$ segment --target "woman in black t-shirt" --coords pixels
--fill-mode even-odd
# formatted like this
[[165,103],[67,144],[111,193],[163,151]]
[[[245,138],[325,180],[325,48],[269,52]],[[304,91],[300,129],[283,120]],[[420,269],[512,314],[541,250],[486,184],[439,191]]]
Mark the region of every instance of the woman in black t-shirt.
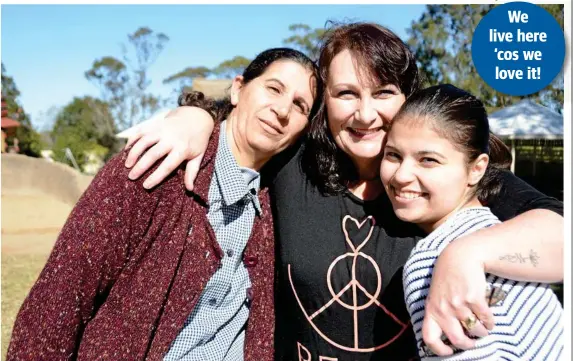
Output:
[[[275,161],[272,170],[274,181],[273,199],[278,243],[276,290],[276,358],[280,360],[407,360],[416,357],[417,351],[403,297],[401,269],[420,234],[418,229],[397,219],[385,194],[378,173],[386,127],[409,95],[419,87],[418,71],[412,52],[394,33],[377,24],[355,23],[335,27],[328,32],[321,50],[319,66],[324,87],[323,102],[303,142]],[[562,280],[562,204],[538,192],[509,172],[504,172],[501,195],[487,204],[504,223],[468,236],[466,240],[478,239],[489,247],[487,259],[474,259],[470,247],[463,249],[464,238],[457,240],[457,254],[444,253],[437,262],[435,274],[440,276],[431,292],[426,315],[434,319],[456,347],[471,348],[474,342],[455,327],[471,311],[487,324],[492,316],[484,299],[484,290],[473,283],[488,262],[499,262],[510,248],[519,251],[534,249],[540,256],[538,268],[524,263],[521,270],[528,280],[553,282]],[[201,110],[180,108],[162,122],[162,137],[157,137],[155,125],[132,138],[131,143],[147,132],[131,150],[127,166],[132,166],[145,148],[157,142],[132,171],[131,176],[136,177],[163,155],[170,153],[165,164],[148,179],[152,187],[185,159],[197,157],[208,137],[210,117]],[[188,188],[192,187],[194,159],[187,167],[186,181]],[[197,127],[188,127],[190,118]],[[175,148],[171,144],[183,144]]]

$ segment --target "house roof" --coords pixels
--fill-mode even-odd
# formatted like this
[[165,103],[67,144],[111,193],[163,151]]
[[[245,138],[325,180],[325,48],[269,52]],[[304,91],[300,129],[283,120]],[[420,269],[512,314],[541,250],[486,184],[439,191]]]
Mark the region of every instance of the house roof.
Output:
[[9,128],[18,127],[22,125],[17,121],[7,117],[2,117],[1,120],[1,127],[2,129],[7,128]]

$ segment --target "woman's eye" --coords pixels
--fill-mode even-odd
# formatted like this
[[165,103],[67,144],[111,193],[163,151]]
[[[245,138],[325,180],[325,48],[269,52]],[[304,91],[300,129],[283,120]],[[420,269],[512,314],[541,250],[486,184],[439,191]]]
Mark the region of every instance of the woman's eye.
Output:
[[280,90],[276,87],[272,86],[269,86],[268,89],[272,92],[276,94],[280,94]]
[[341,90],[343,91],[339,91],[337,94],[338,97],[352,97],[357,94],[356,93],[350,90]]
[[375,93],[374,96],[377,98],[386,98],[396,94],[395,93],[393,90],[388,89],[384,89]]
[[386,159],[393,160],[399,160],[400,158],[399,154],[398,154],[394,152],[386,152],[384,156]]
[[303,114],[306,115],[307,113],[305,106],[301,103],[300,102],[296,102],[295,105],[298,110]]
[[437,164],[439,164],[438,160],[437,160],[433,158],[425,157],[421,159],[421,162],[428,165]]

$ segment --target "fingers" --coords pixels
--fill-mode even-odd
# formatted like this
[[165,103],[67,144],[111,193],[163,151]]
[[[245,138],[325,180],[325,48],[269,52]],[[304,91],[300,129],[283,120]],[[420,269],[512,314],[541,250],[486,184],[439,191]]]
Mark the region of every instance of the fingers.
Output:
[[[133,180],[137,179],[157,162],[161,158],[166,154],[170,152],[171,148],[164,143],[158,143],[146,152],[137,162],[130,172],[129,171],[128,177]],[[139,141],[134,147],[134,149],[139,145]]]
[[466,331],[468,335],[471,335],[480,337],[484,337],[488,335],[488,331],[478,318],[473,312],[470,312],[466,318],[461,320],[460,321],[462,325]]
[[[142,173],[144,172],[156,162],[160,158],[165,154],[169,153],[165,160],[161,162],[158,168],[144,181],[143,186],[144,188],[149,189],[154,187],[162,181],[178,167],[184,160],[182,155],[174,150],[169,152],[169,148],[158,148],[157,152],[152,153],[153,149],[160,146],[158,144],[147,152],[140,160],[136,166],[137,167],[141,164]],[[135,166],[132,171],[136,170]]]
[[487,304],[485,300],[470,303],[468,306],[473,313],[477,316],[484,328],[488,330],[492,330],[495,324],[494,317],[492,310]]
[[422,333],[423,339],[427,347],[435,354],[439,356],[448,356],[453,354],[453,349],[444,343],[442,339],[442,330],[438,324],[433,318],[429,317],[425,317],[423,322]]
[[126,159],[125,166],[130,169],[136,162],[138,158],[142,155],[144,151],[152,146],[157,143],[159,139],[157,136],[148,135],[139,139],[133,146],[130,150]]
[[126,145],[125,144],[124,149],[128,149],[138,140],[142,137],[142,134],[138,131],[134,131],[134,133],[129,137],[128,138]]
[[[468,336],[465,332],[460,320],[466,320],[467,316],[463,319],[450,318],[443,326],[443,332],[454,347],[465,350],[475,347],[475,341],[468,337]],[[478,326],[474,325],[471,329],[473,329]],[[478,323],[480,321],[475,321]]]
[[203,157],[203,153],[197,157],[187,162],[184,180],[185,180],[185,185],[188,190],[191,191],[193,190],[194,182],[197,175],[199,171],[200,165]]
[[467,330],[468,334],[479,337],[486,337],[489,333],[485,326],[479,321],[478,321],[474,327],[469,330]]
[[[137,141],[144,136],[151,134],[158,123],[166,117],[169,112],[169,115],[172,111],[167,110],[163,110],[155,114],[150,118],[140,123],[129,129],[129,133],[133,133],[127,138],[127,142],[124,149],[128,149]],[[129,166],[126,165],[127,168],[131,167],[131,165]],[[134,164],[135,160],[134,158],[133,162]]]

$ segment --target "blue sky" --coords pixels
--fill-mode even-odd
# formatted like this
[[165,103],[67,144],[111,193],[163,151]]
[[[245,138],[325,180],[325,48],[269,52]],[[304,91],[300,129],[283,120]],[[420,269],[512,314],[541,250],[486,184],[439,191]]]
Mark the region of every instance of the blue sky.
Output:
[[21,93],[19,100],[37,128],[45,129],[49,124],[55,109],[68,103],[75,96],[98,95],[98,89],[84,78],[84,73],[97,58],[109,55],[121,58],[120,43],[125,42],[128,35],[142,26],[149,26],[153,31],[165,33],[171,39],[155,64],[150,68],[149,75],[152,81],[149,91],[162,96],[169,96],[172,90],[171,86],[161,84],[163,79],[189,66],[202,66],[212,67],[237,55],[253,58],[257,53],[267,48],[283,45],[281,41],[289,36],[288,25],[296,23],[305,23],[314,28],[323,26],[327,20],[356,20],[377,22],[390,28],[403,38],[407,38],[406,30],[414,20],[418,19],[424,10],[425,5],[380,5],[118,5],[1,5],[1,58],[8,74],[13,77]]

